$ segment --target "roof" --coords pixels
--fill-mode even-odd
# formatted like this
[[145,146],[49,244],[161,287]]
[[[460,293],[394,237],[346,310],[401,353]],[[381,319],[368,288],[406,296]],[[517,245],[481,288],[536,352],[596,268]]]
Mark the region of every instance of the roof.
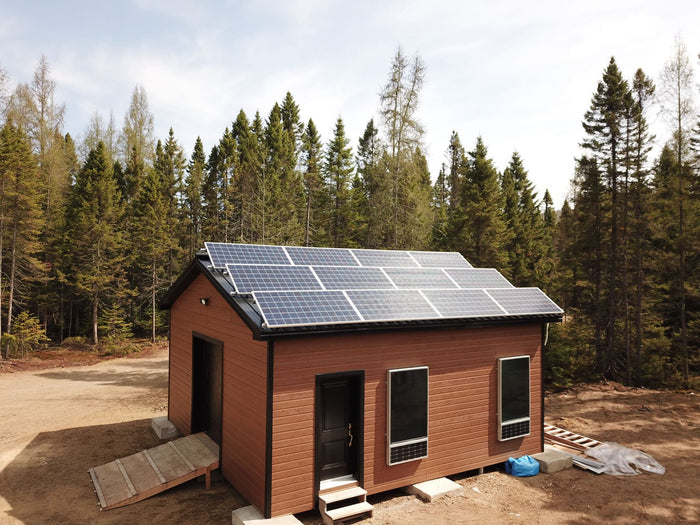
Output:
[[397,329],[409,327],[460,326],[536,321],[543,322],[560,322],[564,312],[538,288],[516,288],[494,268],[475,268],[457,252],[440,252],[327,248],[220,243],[205,243],[205,247],[170,289],[160,306],[168,308],[199,274],[204,274],[250,328],[256,338],[265,339],[296,334]]

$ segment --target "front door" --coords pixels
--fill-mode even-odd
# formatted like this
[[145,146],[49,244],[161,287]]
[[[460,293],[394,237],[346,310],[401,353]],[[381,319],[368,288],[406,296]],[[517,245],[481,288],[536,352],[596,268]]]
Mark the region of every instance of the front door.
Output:
[[362,441],[362,432],[361,409],[362,403],[361,374],[344,375],[319,376],[317,383],[317,470],[320,481],[348,475],[358,477],[358,462]]

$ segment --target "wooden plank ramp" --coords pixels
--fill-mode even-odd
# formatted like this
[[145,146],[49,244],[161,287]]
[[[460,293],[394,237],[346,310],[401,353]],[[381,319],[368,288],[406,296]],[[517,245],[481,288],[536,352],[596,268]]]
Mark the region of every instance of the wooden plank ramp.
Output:
[[195,478],[204,475],[207,489],[211,489],[211,472],[219,467],[219,446],[204,433],[197,433],[164,444],[90,469],[89,473],[95,488],[101,510],[107,510],[131,504],[140,501]]
[[560,444],[577,450],[585,453],[586,450],[592,448],[601,444],[601,442],[594,439],[583,436],[546,423],[544,424],[545,442],[552,444]]

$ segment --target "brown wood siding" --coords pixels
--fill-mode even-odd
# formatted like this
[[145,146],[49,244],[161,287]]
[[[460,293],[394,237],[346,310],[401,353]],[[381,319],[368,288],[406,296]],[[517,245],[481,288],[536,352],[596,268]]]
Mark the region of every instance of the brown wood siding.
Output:
[[[314,417],[315,375],[356,370],[365,370],[364,411],[364,488],[371,494],[504,461],[509,457],[539,452],[541,445],[541,324],[498,327],[309,337],[275,342],[273,399],[272,516],[305,511],[314,507]],[[393,466],[386,465],[386,372],[389,368],[429,366],[429,455],[426,459]],[[531,436],[504,442],[497,441],[497,383],[498,358],[527,354],[531,356]]]
[[[221,466],[223,475],[238,491],[246,499],[260,509],[265,509],[266,396],[267,388],[267,343],[253,340],[251,333],[232,308],[204,276],[199,275],[171,306],[170,365],[170,385],[169,418],[183,434],[190,434],[192,391],[192,339],[195,332],[223,342],[223,396]],[[209,297],[210,301],[206,307],[198,301],[203,297]]]

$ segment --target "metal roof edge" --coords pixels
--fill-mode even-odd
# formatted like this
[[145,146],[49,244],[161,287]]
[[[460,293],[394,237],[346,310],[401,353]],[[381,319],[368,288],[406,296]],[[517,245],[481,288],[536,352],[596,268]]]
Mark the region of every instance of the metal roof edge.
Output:
[[408,328],[421,330],[430,329],[478,328],[499,325],[562,322],[562,314],[534,314],[532,315],[508,316],[496,316],[480,318],[460,318],[398,321],[324,325],[289,327],[278,329],[263,329],[259,336],[259,340],[270,340],[305,336],[328,335],[338,335],[354,333],[385,332],[404,330]]

